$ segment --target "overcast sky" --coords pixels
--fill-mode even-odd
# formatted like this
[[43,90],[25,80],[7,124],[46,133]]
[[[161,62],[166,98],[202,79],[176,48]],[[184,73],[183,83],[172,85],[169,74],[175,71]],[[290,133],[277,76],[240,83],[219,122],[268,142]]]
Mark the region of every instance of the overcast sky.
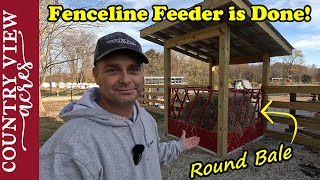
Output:
[[[320,1],[316,0],[251,0],[250,2],[254,5],[264,5],[269,9],[273,8],[280,9],[286,9],[290,8],[293,9],[302,8],[306,5],[310,5],[312,9],[311,14],[312,20],[309,22],[276,22],[271,24],[284,36],[293,47],[303,51],[307,64],[309,65],[316,64],[318,68],[320,65]],[[96,31],[95,31],[99,37],[112,32],[119,31],[124,32],[137,39],[141,44],[144,51],[146,51],[151,48],[157,49],[159,51],[163,51],[162,47],[153,43],[140,38],[140,30],[154,23],[150,20],[146,22],[126,22],[114,23],[106,22],[106,26]],[[156,4],[159,5],[168,5],[169,8],[175,8],[177,9],[186,8],[198,3],[202,2],[202,0],[110,0],[105,2],[105,7],[112,5],[123,5],[124,9],[139,9],[143,8],[149,10],[149,15],[152,15],[152,5]],[[83,4],[77,3],[73,8],[85,5]],[[62,4],[70,2],[72,0],[61,1]],[[91,7],[93,4],[85,4],[86,7]]]

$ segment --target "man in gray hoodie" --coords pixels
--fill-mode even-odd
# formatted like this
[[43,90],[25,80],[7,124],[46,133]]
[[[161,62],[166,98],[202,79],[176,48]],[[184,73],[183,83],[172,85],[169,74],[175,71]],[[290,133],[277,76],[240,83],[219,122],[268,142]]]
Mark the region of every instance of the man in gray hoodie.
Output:
[[156,179],[161,179],[160,163],[166,164],[178,158],[183,151],[191,149],[199,143],[200,139],[197,137],[191,137],[187,138],[184,130],[180,140],[160,143],[157,125],[154,119],[148,112],[141,108],[136,100],[143,90],[144,86],[143,63],[148,63],[148,60],[142,52],[140,44],[136,40],[125,34],[120,32],[116,32],[103,37],[98,40],[94,56],[94,62],[93,75],[99,87],[90,89],[78,101],[68,104],[60,113],[60,117],[64,119],[65,123],[40,149],[40,179],[45,180],[75,180],[79,179],[92,180],[90,179],[98,180],[139,179],[143,180]]

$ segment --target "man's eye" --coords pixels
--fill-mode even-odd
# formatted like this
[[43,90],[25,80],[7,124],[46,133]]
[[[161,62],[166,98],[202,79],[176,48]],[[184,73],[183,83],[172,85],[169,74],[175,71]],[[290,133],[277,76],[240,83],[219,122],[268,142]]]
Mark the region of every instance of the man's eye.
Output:
[[131,68],[130,71],[136,72],[141,70],[138,68]]
[[116,69],[107,69],[106,72],[116,72],[118,70]]

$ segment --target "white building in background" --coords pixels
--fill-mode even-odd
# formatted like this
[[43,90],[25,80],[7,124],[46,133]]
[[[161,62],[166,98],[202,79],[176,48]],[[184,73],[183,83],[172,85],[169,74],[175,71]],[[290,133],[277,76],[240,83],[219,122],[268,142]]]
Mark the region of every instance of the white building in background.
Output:
[[[164,83],[164,77],[162,76],[163,77],[150,76],[146,76],[145,78],[144,76],[145,82],[145,84],[152,85],[152,84],[157,85],[163,85]],[[186,83],[186,77],[182,76],[172,76],[171,79],[171,84],[174,85],[185,85]]]
[[66,84],[66,88],[70,89],[72,87],[72,83],[71,82],[67,82]]
[[79,84],[74,82],[73,84],[72,82],[72,88],[80,88],[80,85]]
[[[146,85],[164,85],[164,76],[160,77],[146,76],[145,78],[144,76],[145,84]],[[186,77],[182,76],[172,76],[171,79],[171,85],[186,85]],[[164,88],[159,87],[156,87],[152,88],[145,88],[145,91],[150,92],[160,93],[164,93]],[[162,109],[164,109],[164,105],[160,103],[149,103],[153,106],[158,107]],[[157,100],[164,101],[164,97],[162,96],[158,96],[152,95],[151,98]]]
[[66,88],[66,83],[62,82],[59,82],[58,85],[59,88]]
[[43,88],[49,88],[50,87],[50,83],[46,82],[45,82],[40,86]]
[[[62,82],[58,82],[60,83],[55,82],[51,82],[51,87],[55,88],[59,87],[60,88],[66,88],[68,89],[73,88],[77,88],[86,89],[94,87],[98,87],[100,86],[95,83],[78,83],[66,82],[68,83]],[[145,78],[144,76],[145,84],[148,85],[163,85],[164,83],[164,77],[150,76],[146,76]],[[185,85],[186,83],[186,77],[182,76],[172,76],[171,79],[171,84],[174,85]],[[40,86],[43,88],[50,88],[50,84],[49,82],[45,82]],[[163,87],[161,91],[161,88],[153,88],[152,92],[163,92]]]
[[95,83],[89,83],[89,88],[95,87],[99,87],[100,86]]
[[80,88],[83,89],[88,89],[89,87],[89,83],[82,83],[81,85],[80,83]]
[[56,88],[58,84],[59,83],[53,82],[51,82],[51,87]]
[[[55,83],[57,82],[52,82],[52,87],[55,88],[65,88],[69,89],[73,88],[88,89],[94,87],[100,87],[95,83],[76,83],[66,82],[68,83],[63,82]],[[49,82],[45,82],[40,86],[43,88],[50,88],[50,84]]]

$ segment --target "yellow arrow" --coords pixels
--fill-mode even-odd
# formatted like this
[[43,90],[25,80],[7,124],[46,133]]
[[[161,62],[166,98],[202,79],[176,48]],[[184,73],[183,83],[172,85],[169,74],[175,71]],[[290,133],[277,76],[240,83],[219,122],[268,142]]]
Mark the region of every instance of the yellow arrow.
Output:
[[273,125],[274,123],[271,119],[267,114],[275,114],[288,116],[293,119],[295,126],[294,132],[291,143],[291,145],[296,135],[298,126],[297,123],[296,118],[292,115],[288,113],[282,112],[266,112],[267,108],[269,107],[272,102],[272,100],[270,100],[261,111],[261,114],[267,118]]

